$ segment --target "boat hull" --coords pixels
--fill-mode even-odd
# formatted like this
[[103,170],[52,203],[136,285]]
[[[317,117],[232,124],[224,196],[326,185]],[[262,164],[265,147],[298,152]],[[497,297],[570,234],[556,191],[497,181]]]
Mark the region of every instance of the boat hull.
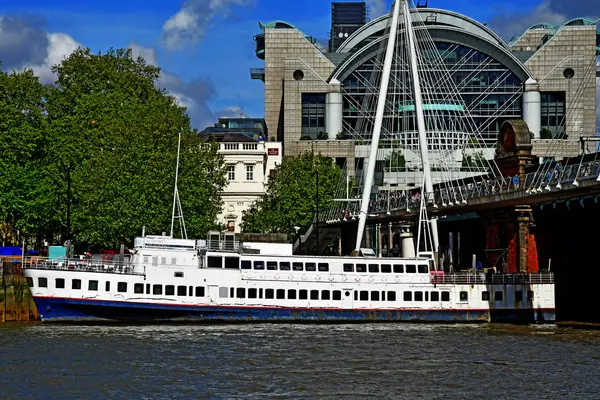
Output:
[[43,322],[101,322],[116,323],[203,322],[219,321],[228,322],[323,322],[331,323],[366,322],[439,322],[444,323],[467,322],[553,323],[555,319],[555,309],[351,309],[329,308],[298,308],[243,306],[175,305],[148,303],[50,297],[36,297],[35,301]]

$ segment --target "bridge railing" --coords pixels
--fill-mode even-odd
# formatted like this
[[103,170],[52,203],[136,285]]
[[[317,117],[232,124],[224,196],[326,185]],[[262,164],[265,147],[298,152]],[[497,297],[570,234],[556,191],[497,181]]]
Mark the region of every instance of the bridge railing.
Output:
[[[465,204],[470,200],[507,193],[525,192],[528,196],[544,190],[549,190],[553,187],[559,189],[566,184],[571,184],[576,181],[581,181],[597,179],[600,174],[600,160],[594,160],[579,164],[573,164],[565,166],[558,164],[552,168],[541,168],[537,171],[526,174],[523,184],[514,177],[500,177],[493,179],[486,179],[486,177],[465,179],[462,185],[453,185],[449,183],[437,188],[426,202],[437,207],[450,207]],[[422,193],[418,190],[407,191],[385,190],[371,196],[368,212],[372,214],[382,214],[401,210],[414,211],[420,207]],[[350,201],[345,208],[341,209],[339,217],[334,217],[339,220],[357,217],[360,212],[360,201]]]

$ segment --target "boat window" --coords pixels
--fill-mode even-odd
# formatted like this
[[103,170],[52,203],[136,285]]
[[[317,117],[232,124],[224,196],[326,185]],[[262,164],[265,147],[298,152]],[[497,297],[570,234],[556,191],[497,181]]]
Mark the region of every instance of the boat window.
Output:
[[503,301],[503,292],[501,291],[495,291],[495,301]]
[[164,264],[162,265],[166,264],[166,257],[161,257],[161,264]]
[[313,300],[318,300],[319,298],[319,291],[317,290],[311,290],[310,293],[310,299]]
[[379,265],[375,264],[369,264],[368,268],[370,273],[379,273]]
[[228,269],[239,269],[240,267],[240,259],[237,257],[225,257],[225,268]]
[[387,300],[390,302],[396,301],[396,292],[394,291],[388,291],[387,294]]
[[424,295],[425,293],[425,301],[429,301],[429,292],[425,292]]
[[450,292],[446,291],[442,291],[441,294],[441,300],[444,302],[449,302],[450,300]]
[[416,270],[416,265],[406,265],[406,273],[416,273],[417,269]]
[[241,299],[245,298],[246,293],[245,292],[245,288],[237,288],[236,295],[236,297]]
[[73,279],[72,282],[72,289],[80,290],[81,288],[81,280],[79,279]]
[[109,292],[110,290],[110,281],[106,281],[105,286],[105,291]]
[[306,290],[299,290],[299,299],[304,300],[308,299],[308,291]]
[[386,293],[387,292],[383,291],[381,293],[381,301],[385,301],[386,299]]
[[127,292],[127,283],[125,282],[118,282],[117,287],[117,291],[123,293]]
[[439,292],[433,291],[435,292],[431,292],[431,300],[432,302],[436,301],[435,302],[439,301]]
[[263,270],[265,269],[265,265],[264,261],[254,261],[254,269],[257,270]]
[[227,287],[219,287],[219,297],[222,298],[228,298],[228,291],[229,291]]
[[286,298],[291,299],[296,299],[296,290],[294,289],[289,289],[288,292],[288,297]]
[[175,294],[175,289],[174,285],[166,285],[165,288],[165,295],[174,296]]
[[187,287],[185,286],[178,286],[177,289],[177,295],[180,296],[186,296],[187,292]]
[[321,272],[328,272],[329,270],[329,264],[327,263],[319,263],[318,266],[318,270]]
[[234,298],[235,296],[235,290],[234,288],[230,288],[229,296],[230,298]]
[[426,265],[418,265],[418,273],[428,273],[428,266]]
[[356,272],[365,273],[367,272],[367,269],[366,264],[356,264]]
[[371,291],[371,301],[379,301],[379,295],[380,295],[379,291]]
[[249,260],[242,260],[241,263],[241,269],[251,269],[251,261]]
[[171,259],[171,263],[172,265],[176,265],[177,264],[177,260],[176,257],[172,257]]
[[295,262],[291,265],[293,265],[293,270],[296,271],[303,271],[303,263],[299,262]]
[[149,261],[149,257],[148,255],[144,255],[143,258],[143,263],[148,263]]
[[193,286],[189,286],[188,291],[188,296],[190,296],[190,297],[194,295],[194,290]]
[[515,299],[517,302],[521,302],[523,299],[523,292],[519,290],[517,291],[515,291]]
[[489,291],[483,291],[482,294],[481,299],[482,297],[482,301],[489,301],[490,299],[490,295]]
[[88,290],[91,291],[97,291],[98,289],[98,281],[96,280],[90,280],[88,283]]
[[158,258],[157,256],[153,256],[152,259],[152,265],[156,265],[154,266],[158,265]]
[[321,293],[321,299],[324,300],[330,300],[330,291],[328,290],[322,290]]
[[277,262],[273,261],[268,261],[267,264],[267,270],[277,270]]
[[146,284],[146,294],[150,294],[151,290],[151,286],[150,284]]
[[404,273],[404,265],[400,265],[396,264],[397,265],[393,265],[393,272],[396,273]]
[[208,256],[207,259],[207,267],[210,268],[222,268],[222,257]]
[[341,292],[342,291],[336,290],[332,292],[332,299],[334,300],[338,300],[338,301],[342,299]]
[[174,272],[174,277],[178,278],[182,278],[184,277],[184,273],[182,272],[177,271],[179,272]]
[[257,298],[257,289],[255,288],[252,288],[248,289],[248,298],[252,298],[253,299]]
[[136,283],[135,285],[134,283],[134,293],[137,294],[143,294],[144,290],[144,284],[140,283]]
[[528,291],[528,301],[533,301],[534,297],[534,291]]
[[412,292],[408,291],[405,291],[403,294],[403,300],[406,301],[412,301]]
[[156,284],[154,285],[153,286],[153,295],[162,295],[162,285]]
[[46,277],[39,277],[38,280],[38,286],[41,287],[47,287],[48,283],[48,281]]
[[354,301],[357,301],[358,299],[358,291],[354,291]]
[[279,299],[285,299],[285,290],[283,289],[277,289],[276,294],[276,298]]
[[280,262],[279,267],[280,271],[281,270],[289,271],[290,269],[290,263],[288,262]]
[[59,289],[61,289],[65,288],[65,280],[62,278],[56,278],[55,281],[55,287]]
[[381,267],[381,272],[384,273],[390,273],[392,272],[392,268],[391,265],[386,264],[382,264]]
[[196,288],[195,286],[195,297],[204,297],[205,295],[205,287],[201,286],[197,286]]
[[274,289],[265,289],[265,299],[273,299],[274,297]]
[[414,294],[414,301],[423,301],[423,292],[419,291],[416,291]]
[[360,291],[360,300],[363,301],[368,301],[369,299],[369,292],[367,291]]
[[263,297],[263,289],[261,288],[259,288],[259,291],[258,298],[262,299]]
[[354,272],[354,264],[343,264],[343,271],[346,272]]
[[316,264],[314,263],[306,263],[305,266],[305,270],[311,272],[317,271],[316,270]]

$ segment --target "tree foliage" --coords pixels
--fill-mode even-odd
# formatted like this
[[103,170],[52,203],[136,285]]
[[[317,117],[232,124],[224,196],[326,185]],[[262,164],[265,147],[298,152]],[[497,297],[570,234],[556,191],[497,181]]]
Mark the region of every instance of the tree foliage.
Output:
[[386,158],[386,167],[390,167],[394,170],[400,170],[404,169],[406,165],[406,161],[404,156],[400,150],[392,150]]
[[462,162],[461,169],[466,170],[479,170],[487,168],[488,164],[482,151],[478,151],[470,154],[463,153],[463,158]]
[[[25,140],[25,134],[14,131],[18,145],[12,147],[12,159],[18,156],[18,149],[25,146],[36,164],[31,173],[43,184],[44,195],[38,198],[36,207],[20,206],[32,211],[22,224],[31,228],[28,233],[39,234],[44,224],[36,225],[36,221],[50,221],[52,239],[72,238],[79,242],[103,246],[113,246],[131,241],[145,224],[147,232],[158,233],[169,230],[174,187],[178,134],[182,135],[179,183],[179,191],[189,236],[200,236],[213,227],[220,207],[219,193],[225,184],[224,166],[215,146],[204,145],[201,138],[191,130],[185,110],[166,91],[155,88],[161,69],[147,64],[142,58],[134,59],[130,50],[110,50],[104,54],[92,54],[89,49],[79,49],[52,69],[58,77],[54,85],[47,87],[30,83],[29,93],[36,101],[33,122],[12,121],[5,124],[13,130],[15,126],[34,126],[28,134],[32,139]],[[23,193],[10,201],[13,208],[26,201]],[[23,229],[6,217],[7,213],[2,209],[0,216],[16,229]],[[22,77],[38,82],[29,70]],[[2,120],[9,113],[0,105]],[[10,105],[17,111],[24,107],[16,103]],[[18,190],[17,182],[9,182],[10,188]]]
[[317,174],[318,170],[318,199],[319,209],[324,210],[334,198],[335,190],[342,178],[342,171],[335,164],[331,158],[307,152],[295,158],[285,158],[275,171],[268,183],[265,196],[252,205],[243,218],[243,232],[262,233],[287,233],[290,238],[296,238],[295,226],[300,227],[300,232],[305,232],[312,223],[316,214]]

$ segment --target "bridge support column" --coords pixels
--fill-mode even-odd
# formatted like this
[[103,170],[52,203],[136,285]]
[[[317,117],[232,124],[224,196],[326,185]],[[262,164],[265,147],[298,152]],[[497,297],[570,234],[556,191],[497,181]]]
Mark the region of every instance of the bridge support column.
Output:
[[533,220],[531,206],[527,205],[517,206],[515,210],[517,214],[518,230],[517,236],[518,244],[518,271],[523,273],[528,271],[529,259],[528,250],[529,252],[530,226]]

